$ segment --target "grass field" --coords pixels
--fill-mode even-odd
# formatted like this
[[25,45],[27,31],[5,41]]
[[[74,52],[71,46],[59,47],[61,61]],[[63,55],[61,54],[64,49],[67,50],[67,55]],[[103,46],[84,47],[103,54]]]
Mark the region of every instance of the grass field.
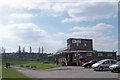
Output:
[[[50,63],[45,63],[38,61],[22,61],[8,60],[9,61],[5,60],[7,61],[2,61],[2,67],[6,67],[5,66],[6,63],[10,63],[12,67],[13,66],[17,66],[16,65],[18,66],[23,65],[24,67],[29,66],[37,66],[35,67],[39,70],[43,70],[51,68],[60,67],[55,65],[56,64]],[[3,68],[2,71],[2,77],[5,78],[28,78],[22,74],[14,69],[15,68],[11,68],[9,69]]]
[[45,63],[38,61],[18,61],[11,60],[7,61],[3,61],[2,63],[5,67],[5,63],[10,63],[12,66],[17,65],[30,66],[36,66],[38,68],[36,69],[42,70],[52,68],[58,67],[58,66],[52,63]]
[[14,69],[15,68],[11,68],[9,69],[3,68],[2,78],[29,78],[27,77]]

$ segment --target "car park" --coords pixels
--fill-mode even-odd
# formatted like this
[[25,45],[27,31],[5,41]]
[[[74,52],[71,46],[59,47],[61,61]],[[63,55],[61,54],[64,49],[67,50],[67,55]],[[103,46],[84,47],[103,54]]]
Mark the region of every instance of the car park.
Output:
[[91,60],[91,61],[84,63],[83,66],[84,68],[88,68],[93,67],[91,66],[97,62],[99,61],[95,60]]
[[109,67],[111,72],[120,72],[120,62],[119,60],[116,64],[112,65]]
[[110,70],[109,67],[110,66],[117,63],[117,61],[112,59],[103,59],[105,60],[101,60],[96,63],[92,65],[92,68],[95,70],[103,71],[104,70]]

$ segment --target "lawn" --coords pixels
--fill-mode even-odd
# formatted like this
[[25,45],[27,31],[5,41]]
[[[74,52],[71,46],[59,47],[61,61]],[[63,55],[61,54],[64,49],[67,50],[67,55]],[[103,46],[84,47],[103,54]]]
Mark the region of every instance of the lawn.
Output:
[[9,69],[3,68],[2,77],[3,78],[29,78],[27,77],[14,69],[15,68],[11,68]]
[[2,63],[2,65],[6,65],[4,64],[9,63],[12,65],[18,65],[30,63],[33,61],[28,61],[16,60],[3,60]]
[[[5,66],[6,63],[10,63],[12,67],[13,66],[17,66],[16,65],[18,66],[23,65],[24,67],[28,66],[32,67],[30,66],[37,66],[35,67],[39,70],[43,70],[57,67],[60,67],[54,64],[49,62],[50,63],[45,63],[38,61],[22,61],[8,60],[9,61],[6,60],[4,61],[2,61],[2,67],[6,67]],[[22,74],[14,69],[15,68],[11,68],[9,69],[3,68],[2,71],[2,77],[5,78],[28,78]]]
[[59,67],[57,65],[49,63],[37,62],[32,62],[30,63],[24,64],[24,66],[36,66],[38,70],[43,70],[52,68]]
[[38,68],[36,69],[42,70],[52,68],[58,67],[58,66],[54,64],[49,62],[50,63],[45,63],[38,61],[17,61],[13,60],[9,60],[7,61],[3,61],[2,63],[4,66],[6,62],[11,64],[12,66],[17,65],[30,66],[36,66]]

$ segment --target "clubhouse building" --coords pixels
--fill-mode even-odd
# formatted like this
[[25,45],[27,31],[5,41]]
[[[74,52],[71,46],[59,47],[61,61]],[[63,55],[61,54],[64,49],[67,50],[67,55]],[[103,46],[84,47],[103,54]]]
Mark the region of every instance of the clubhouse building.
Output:
[[110,52],[106,51],[98,51],[93,49],[93,40],[91,39],[84,39],[74,38],[71,38],[67,39],[67,47],[63,49],[58,50],[55,54],[55,57],[58,58],[65,58],[70,65],[77,63],[76,64],[78,65],[79,60],[83,60],[87,61],[94,60],[111,59],[116,59],[116,52],[117,54],[116,50],[114,53],[114,51]]

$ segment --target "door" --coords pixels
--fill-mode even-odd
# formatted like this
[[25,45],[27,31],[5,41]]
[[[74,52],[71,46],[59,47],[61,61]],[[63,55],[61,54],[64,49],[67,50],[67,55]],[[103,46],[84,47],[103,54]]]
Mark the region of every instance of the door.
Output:
[[110,61],[108,60],[106,61],[104,61],[102,65],[104,69],[109,69],[110,63]]

